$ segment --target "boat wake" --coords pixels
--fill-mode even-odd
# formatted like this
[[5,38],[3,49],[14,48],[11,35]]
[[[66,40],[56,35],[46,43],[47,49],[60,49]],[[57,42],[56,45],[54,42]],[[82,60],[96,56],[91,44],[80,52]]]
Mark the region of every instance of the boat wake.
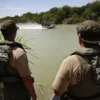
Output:
[[46,29],[44,28],[39,24],[35,23],[26,23],[24,24],[20,23],[16,25],[20,28],[18,29]]

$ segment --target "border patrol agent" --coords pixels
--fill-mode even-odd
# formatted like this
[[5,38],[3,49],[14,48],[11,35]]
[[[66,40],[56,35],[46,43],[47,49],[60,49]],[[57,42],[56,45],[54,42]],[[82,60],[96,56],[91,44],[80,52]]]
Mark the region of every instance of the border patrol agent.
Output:
[[[79,43],[81,47],[81,48],[72,53],[70,56],[64,59],[60,67],[56,77],[52,85],[54,90],[54,92],[56,96],[60,96],[60,100],[100,100],[100,25],[98,22],[90,20],[86,20],[77,26],[77,31]],[[58,100],[56,99],[51,99],[54,100]]]
[[32,97],[32,100],[36,100],[36,95],[33,84],[33,79],[34,79],[31,75],[31,73],[29,67],[26,53],[23,47],[20,43],[15,42],[14,39],[15,39],[18,27],[16,25],[14,21],[10,20],[8,20],[4,21],[1,25],[0,30],[1,28],[1,32],[4,38],[4,41],[0,42],[0,80],[3,84],[4,87],[3,92],[4,96],[4,100],[31,100],[30,93]]

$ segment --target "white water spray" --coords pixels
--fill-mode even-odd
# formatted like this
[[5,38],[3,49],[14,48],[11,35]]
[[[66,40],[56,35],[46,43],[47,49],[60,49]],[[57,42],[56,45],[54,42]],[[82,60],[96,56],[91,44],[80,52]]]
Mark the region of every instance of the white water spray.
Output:
[[39,24],[35,23],[26,23],[24,24],[20,23],[16,25],[20,28],[18,29],[46,29],[44,28]]

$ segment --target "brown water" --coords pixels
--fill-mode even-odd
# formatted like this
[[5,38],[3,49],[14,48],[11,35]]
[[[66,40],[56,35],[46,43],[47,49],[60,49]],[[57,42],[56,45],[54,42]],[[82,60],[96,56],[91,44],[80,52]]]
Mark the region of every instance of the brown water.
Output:
[[[33,49],[32,53],[32,54],[27,53],[29,54],[28,55],[29,60],[33,62],[36,65],[29,64],[32,72],[32,74],[35,78],[36,85],[35,86],[36,91],[38,98],[38,100],[49,100],[49,98],[52,94],[53,93],[52,88],[52,83],[55,77],[61,63],[63,59],[69,55],[72,52],[79,47],[78,40],[77,41],[76,25],[59,25],[55,27],[57,28],[51,29],[44,29],[40,26],[36,25],[32,27],[25,26],[27,27],[25,27],[19,26],[19,28],[18,35],[20,35],[24,36],[24,40],[30,40],[27,43],[27,45]],[[31,54],[35,55],[37,57],[31,56],[33,55]],[[33,38],[35,39],[32,39]]]

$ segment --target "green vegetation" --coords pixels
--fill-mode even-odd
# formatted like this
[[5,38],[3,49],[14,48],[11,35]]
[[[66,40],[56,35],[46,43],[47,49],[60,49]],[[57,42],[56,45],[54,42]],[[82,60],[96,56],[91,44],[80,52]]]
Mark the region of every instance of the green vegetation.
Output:
[[33,13],[29,12],[24,14],[21,16],[16,15],[13,17],[8,16],[0,19],[0,23],[1,22],[7,19],[11,19],[18,23],[20,22],[22,23],[31,22],[35,22],[40,23],[44,20],[48,20],[56,24],[63,24],[61,23],[68,24],[80,23],[79,22],[89,19],[92,20],[100,21],[100,1],[98,0],[94,1],[96,2],[90,3],[89,3],[81,7],[71,7],[67,5],[64,6],[59,8],[55,7],[50,9],[49,11],[38,13]]

